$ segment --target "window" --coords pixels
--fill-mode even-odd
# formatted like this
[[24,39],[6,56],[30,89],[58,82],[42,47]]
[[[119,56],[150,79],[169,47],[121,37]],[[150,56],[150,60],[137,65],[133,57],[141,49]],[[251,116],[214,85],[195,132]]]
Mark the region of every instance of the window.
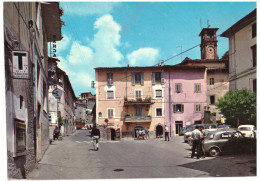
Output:
[[173,107],[173,112],[176,113],[183,113],[184,111],[184,105],[182,104],[174,104]]
[[256,24],[255,22],[252,26],[252,38],[256,37],[257,29],[256,31],[257,26],[256,28]]
[[138,84],[143,85],[144,85],[144,73],[142,72],[133,72],[132,75],[132,85]]
[[23,107],[23,96],[20,95],[20,109],[24,108]]
[[215,96],[213,95],[214,96],[210,96],[210,104],[214,105],[215,103]]
[[197,83],[195,83],[194,86],[194,92],[196,93],[200,93],[201,91],[201,84]]
[[142,108],[136,107],[135,110],[135,116],[142,116]]
[[162,116],[162,108],[156,108],[156,116]]
[[102,116],[102,113],[100,111],[99,113],[99,118],[103,117]]
[[214,85],[214,78],[210,78],[210,85]]
[[158,84],[164,84],[164,72],[152,72],[152,83],[153,85]]
[[141,94],[141,90],[135,90],[135,98],[137,99],[141,99],[142,98]]
[[253,66],[254,67],[256,67],[257,63],[256,60],[257,62],[256,58],[257,60],[256,50],[257,52],[256,47],[256,45],[255,45],[251,47],[252,52]]
[[220,137],[222,139],[227,139],[231,138],[231,133],[229,132],[225,132],[227,133],[222,133]]
[[199,104],[195,104],[195,112],[201,112],[201,105]]
[[181,93],[182,91],[182,84],[180,83],[176,83],[175,86],[175,92],[177,93]]
[[114,99],[114,91],[107,91],[107,99]]
[[161,98],[162,96],[162,90],[156,90],[156,98]]
[[107,73],[107,85],[113,85],[113,73]]
[[25,155],[26,147],[26,126],[24,122],[19,120],[15,119],[15,156],[18,156]]
[[109,118],[113,118],[114,113],[113,115],[113,109],[108,109],[108,116]]

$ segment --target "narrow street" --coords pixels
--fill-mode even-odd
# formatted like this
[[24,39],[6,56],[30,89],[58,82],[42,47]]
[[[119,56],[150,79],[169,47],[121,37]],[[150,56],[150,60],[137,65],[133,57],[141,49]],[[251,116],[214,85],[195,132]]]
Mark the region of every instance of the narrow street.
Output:
[[191,177],[218,177],[241,176],[256,176],[256,155],[225,155],[217,158],[207,157],[199,160],[190,158],[191,151],[189,146],[183,142],[183,137],[176,137],[171,139],[170,142],[166,142],[162,139],[138,140],[132,140],[112,141],[100,140],[99,151],[94,151],[92,143],[89,134],[88,130],[79,130],[74,134],[65,138],[61,141],[54,141],[49,147],[42,160],[38,163],[37,167],[27,177],[27,179],[96,179],[129,178],[176,178],[180,177],[184,178]]

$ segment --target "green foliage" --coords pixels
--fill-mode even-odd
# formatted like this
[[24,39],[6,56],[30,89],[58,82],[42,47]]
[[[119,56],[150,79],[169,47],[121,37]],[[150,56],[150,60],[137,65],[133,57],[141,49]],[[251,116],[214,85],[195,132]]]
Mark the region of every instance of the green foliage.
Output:
[[64,124],[64,119],[61,117],[59,117],[58,120],[59,127],[63,126]]
[[252,92],[245,89],[241,89],[243,90],[232,90],[226,93],[223,97],[219,99],[216,105],[219,110],[221,114],[223,114],[226,119],[226,124],[231,124],[229,125],[237,126],[237,117],[239,120],[239,124],[251,124],[256,125],[256,94]]

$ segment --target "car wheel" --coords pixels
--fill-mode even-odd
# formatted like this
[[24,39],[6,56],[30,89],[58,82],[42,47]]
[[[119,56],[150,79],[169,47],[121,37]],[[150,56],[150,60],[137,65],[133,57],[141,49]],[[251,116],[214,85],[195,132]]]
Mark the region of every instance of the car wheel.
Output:
[[213,157],[215,157],[219,155],[220,151],[218,148],[211,148],[209,151],[209,155]]

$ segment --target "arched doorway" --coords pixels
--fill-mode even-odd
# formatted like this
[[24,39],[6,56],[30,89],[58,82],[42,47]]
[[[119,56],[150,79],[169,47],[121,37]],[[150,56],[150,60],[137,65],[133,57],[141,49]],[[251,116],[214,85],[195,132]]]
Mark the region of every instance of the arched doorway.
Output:
[[111,140],[115,140],[116,138],[116,133],[115,129],[112,129],[111,127]]
[[144,126],[140,125],[136,125],[138,126],[133,127],[132,132],[134,138],[138,137],[137,136],[137,132],[140,130],[144,130]]
[[164,136],[163,135],[163,126],[161,125],[157,125],[156,128],[156,138]]

